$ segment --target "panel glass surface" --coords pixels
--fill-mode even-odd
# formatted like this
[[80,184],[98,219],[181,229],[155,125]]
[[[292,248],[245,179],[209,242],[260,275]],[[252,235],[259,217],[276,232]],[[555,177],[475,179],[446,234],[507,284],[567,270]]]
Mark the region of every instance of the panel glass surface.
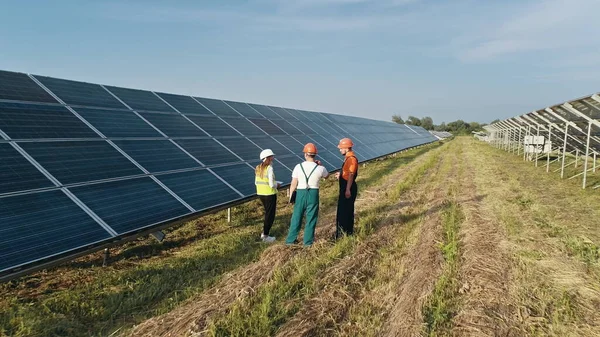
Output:
[[209,116],[204,116],[188,115],[187,117],[191,119],[195,123],[198,125],[205,131],[214,137],[225,136],[237,136],[242,135],[217,117],[213,115]]
[[287,110],[283,108],[279,107],[269,106],[267,106],[276,112],[281,118],[289,121],[290,120],[296,120],[298,119]]
[[266,135],[261,129],[254,125],[250,123],[247,119],[243,118],[223,118],[226,122],[238,131],[245,136],[255,136]]
[[193,99],[192,97],[180,95],[163,93],[156,93],[182,114],[192,114],[209,115],[213,115],[210,111]]
[[274,122],[278,124],[276,125],[286,133],[290,135],[293,135],[302,134],[302,132],[288,122],[284,120],[276,120],[272,122]]
[[[276,156],[279,155],[293,154],[291,152],[278,142],[271,137],[265,136],[261,137],[250,137],[249,139],[254,143],[262,150],[266,149],[270,149],[274,152]],[[259,158],[258,154],[255,158]]]
[[[259,119],[253,118],[249,120],[252,122],[260,128],[266,133],[270,135],[283,135],[286,133],[285,132],[270,121],[265,119]],[[276,124],[280,121],[275,121]]]
[[270,119],[281,119],[281,118],[278,114],[268,107],[263,105],[255,104],[248,104],[251,106],[256,110],[262,114],[265,118]]
[[75,249],[110,238],[109,234],[60,190],[48,191],[0,198],[0,261],[0,271],[15,267]]
[[0,129],[13,139],[52,138],[100,138],[95,132],[86,125],[72,113],[62,106],[38,105],[28,104],[0,102]]
[[247,104],[245,103],[230,101],[225,101],[225,102],[239,113],[246,117],[251,118],[249,117],[256,118],[263,118],[263,116]]
[[215,165],[236,162],[241,160],[218,143],[213,139],[181,139],[175,141],[192,155],[206,165]]
[[133,179],[81,186],[69,189],[95,213],[100,217],[119,234],[131,232],[190,213],[187,208],[149,177]]
[[295,154],[301,154],[303,150],[304,145],[293,138],[288,136],[273,136],[276,140],[282,144]]
[[213,171],[236,189],[246,196],[256,194],[256,188],[254,183],[255,177],[254,169],[244,163],[238,164],[218,167],[212,168]]
[[109,86],[104,86],[110,91],[118,97],[125,103],[134,110],[174,112],[174,110],[166,104],[159,98],[156,95],[149,91],[125,88]]
[[317,132],[312,128],[308,126],[300,121],[296,120],[288,120],[288,122],[301,131],[302,131],[303,134],[313,134]]
[[207,108],[215,114],[222,117],[227,116],[233,116],[238,117],[241,115],[238,113],[222,101],[221,100],[205,98],[195,97],[201,103]]
[[52,103],[58,103],[56,100],[30,78],[26,74],[3,71],[0,70],[0,99],[26,101]]
[[[280,156],[276,159],[286,166],[291,170],[293,170],[296,165],[302,162],[304,162],[304,159],[298,156]],[[290,176],[291,178],[291,174],[290,172]]]
[[97,84],[73,81],[41,76],[35,76],[39,81],[63,101],[67,104],[74,105],[121,109],[126,109],[126,107],[103,88]]
[[209,136],[182,116],[178,114],[148,113],[139,113],[154,126],[170,137],[206,137]]
[[73,108],[82,117],[107,137],[161,137],[163,136],[142,119],[136,115],[132,111],[82,108]]
[[164,184],[181,198],[188,204],[198,211],[206,209],[241,198],[241,196],[207,170],[201,170],[191,171],[171,174],[159,175],[156,177]]
[[220,142],[240,157],[246,160],[251,160],[259,157],[261,149],[251,143],[248,139],[241,137],[237,138],[227,138],[219,139],[219,143]]
[[115,140],[114,143],[144,168],[151,173],[191,168],[200,166],[201,165],[185,153],[169,140]]
[[35,142],[21,143],[20,146],[51,174],[63,184],[68,184],[134,175],[143,174],[141,170],[120,153],[106,141],[58,141],[54,142]]
[[55,185],[49,180],[36,168],[8,143],[0,143],[0,194],[2,194],[19,191],[50,187]]

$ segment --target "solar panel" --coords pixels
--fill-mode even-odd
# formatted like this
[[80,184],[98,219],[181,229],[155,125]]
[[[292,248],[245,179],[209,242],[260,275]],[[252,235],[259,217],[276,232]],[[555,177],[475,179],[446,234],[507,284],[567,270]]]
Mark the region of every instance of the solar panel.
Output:
[[20,146],[57,179],[63,184],[68,184],[142,174],[144,173],[133,164],[106,141],[56,141],[54,142],[37,142],[21,143]]
[[94,84],[60,79],[50,77],[36,76],[35,78],[39,81],[63,101],[67,104],[73,105],[120,109],[125,109],[125,106],[98,84]]
[[0,129],[13,139],[29,139],[36,138],[40,139],[49,138],[100,138],[97,134],[80,120],[71,112],[64,107],[51,105],[41,105],[0,102]]
[[9,143],[0,143],[0,195],[12,192],[30,190],[51,187],[55,185],[49,180],[14,148]]
[[[0,224],[0,281],[20,273],[49,265],[60,259],[91,251],[126,237],[141,235],[193,214],[198,215],[255,195],[254,172],[261,149],[270,148],[276,153],[274,168],[277,179],[289,184],[292,168],[303,160],[302,150],[305,143],[314,142],[319,148],[319,157],[328,170],[340,169],[343,159],[336,146],[340,138],[349,137],[355,141],[357,156],[361,161],[431,141],[433,136],[425,130],[361,118],[253,104],[147,91],[0,71]],[[581,107],[590,110],[596,107],[584,102]]]
[[54,98],[25,74],[4,71],[0,71],[0,99],[9,100],[13,100],[33,102],[54,103],[58,103]]

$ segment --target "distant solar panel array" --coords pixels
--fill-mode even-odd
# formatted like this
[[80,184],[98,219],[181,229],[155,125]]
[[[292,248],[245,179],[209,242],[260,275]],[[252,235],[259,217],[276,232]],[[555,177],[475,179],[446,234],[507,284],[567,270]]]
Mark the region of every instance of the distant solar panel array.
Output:
[[15,274],[96,249],[101,246],[190,216],[194,216],[255,196],[253,173],[261,149],[270,148],[276,153],[275,171],[278,179],[287,181],[295,164],[302,161],[301,152],[304,142],[316,143],[323,163],[330,171],[338,169],[342,162],[336,146],[340,138],[352,137],[359,160],[364,161],[433,141],[434,137],[422,128],[361,118],[262,105],[115,87],[0,70],[0,279],[7,279]]

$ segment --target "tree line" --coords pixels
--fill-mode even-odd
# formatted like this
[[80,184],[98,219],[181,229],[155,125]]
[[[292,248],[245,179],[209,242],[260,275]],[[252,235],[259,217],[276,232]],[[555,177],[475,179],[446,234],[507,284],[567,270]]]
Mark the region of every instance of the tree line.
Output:
[[[418,126],[422,127],[427,130],[440,131],[446,131],[456,135],[463,134],[470,134],[474,131],[484,131],[483,126],[488,125],[475,122],[466,122],[462,120],[458,120],[447,123],[443,122],[438,125],[434,124],[433,118],[427,116],[419,119],[418,117],[410,116],[405,120],[399,115],[396,114],[392,116],[392,121],[399,124],[404,124]],[[491,123],[499,121],[500,120],[496,120]]]

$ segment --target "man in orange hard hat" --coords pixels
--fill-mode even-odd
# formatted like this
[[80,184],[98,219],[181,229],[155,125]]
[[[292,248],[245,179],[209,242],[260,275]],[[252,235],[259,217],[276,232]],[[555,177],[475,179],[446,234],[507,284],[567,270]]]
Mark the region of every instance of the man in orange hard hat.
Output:
[[295,243],[301,226],[302,220],[306,212],[306,222],[303,241],[305,247],[313,244],[315,229],[318,217],[319,205],[319,185],[321,178],[325,178],[329,175],[327,169],[321,165],[319,161],[314,159],[318,152],[315,145],[311,143],[307,143],[303,149],[305,161],[296,165],[292,173],[292,180],[290,188],[290,195],[293,196],[296,191],[296,196],[294,208],[288,235],[286,241],[288,245]]
[[336,173],[336,177],[339,181],[339,195],[337,208],[336,229],[335,239],[339,238],[343,234],[352,235],[354,227],[354,205],[357,195],[358,189],[355,181],[358,173],[358,161],[352,149],[354,145],[350,138],[344,138],[340,140],[338,147],[340,152],[345,158],[343,165],[340,172]]

